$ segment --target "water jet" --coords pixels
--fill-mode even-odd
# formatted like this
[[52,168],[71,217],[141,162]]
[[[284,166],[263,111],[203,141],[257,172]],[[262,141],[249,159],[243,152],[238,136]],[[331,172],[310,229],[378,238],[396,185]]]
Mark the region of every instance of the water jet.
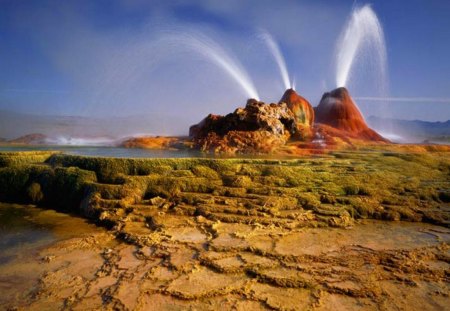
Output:
[[336,89],[324,94],[319,104],[315,109],[316,119],[318,123],[324,124],[338,130],[361,139],[375,141],[387,141],[373,130],[369,128],[358,106],[352,98],[347,88],[351,77],[351,74],[357,60],[375,63],[375,69],[378,73],[377,80],[382,87],[384,93],[387,88],[385,85],[387,80],[386,76],[387,66],[386,46],[382,27],[375,13],[369,4],[363,6],[354,8],[346,25],[337,42],[336,49]]
[[379,71],[378,78],[381,84],[386,83],[387,63],[387,57],[386,46],[383,29],[375,13],[369,4],[364,6],[354,8],[345,28],[338,39],[336,47],[336,87],[348,87],[354,65],[356,60],[371,61],[376,63],[375,69]]
[[273,37],[266,31],[261,31],[260,37],[264,40],[265,43],[275,60],[280,72],[285,89],[294,89],[293,83],[290,82],[287,68],[285,60],[282,54],[279,46]]
[[230,76],[241,88],[249,98],[253,98],[259,100],[259,96],[253,82],[240,62],[231,52],[227,51],[211,38],[203,34],[190,32],[192,33],[178,33],[165,35],[162,40],[179,48],[194,52],[217,66]]

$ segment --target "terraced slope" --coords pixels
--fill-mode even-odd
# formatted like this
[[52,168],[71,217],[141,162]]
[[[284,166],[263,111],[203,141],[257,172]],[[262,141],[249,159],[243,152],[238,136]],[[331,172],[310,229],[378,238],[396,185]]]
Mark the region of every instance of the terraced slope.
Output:
[[[81,214],[109,227],[116,235],[133,245],[123,249],[113,249],[103,253],[104,266],[94,279],[100,285],[96,289],[107,305],[121,309],[131,306],[142,307],[151,302],[182,308],[187,306],[186,301],[200,307],[225,305],[279,310],[331,307],[335,304],[355,309],[358,305],[380,309],[396,301],[398,292],[417,297],[425,294],[436,305],[444,304],[449,292],[448,268],[450,261],[448,254],[450,237],[449,222],[450,159],[446,153],[408,154],[375,152],[369,153],[333,153],[326,157],[291,160],[147,159],[105,159],[52,154],[43,162],[33,156],[27,162],[25,154],[7,155],[21,157],[22,161],[9,161],[0,169],[1,201],[30,201]],[[79,295],[71,302],[80,306],[87,301],[88,295]],[[416,222],[396,224],[364,220],[369,219]],[[128,288],[134,288],[133,297],[125,294]],[[103,278],[114,278],[114,283],[102,282]],[[437,227],[417,222],[429,222],[441,226]]]

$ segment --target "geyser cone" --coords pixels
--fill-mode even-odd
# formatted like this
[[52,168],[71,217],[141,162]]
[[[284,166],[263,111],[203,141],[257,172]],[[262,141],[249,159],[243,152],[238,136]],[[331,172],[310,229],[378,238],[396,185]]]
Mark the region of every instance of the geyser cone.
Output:
[[280,100],[279,103],[283,102],[287,104],[288,108],[294,113],[296,120],[297,124],[304,127],[311,127],[314,122],[314,110],[309,102],[304,98],[298,94],[295,90],[291,89],[287,89]]
[[347,133],[354,137],[366,140],[381,141],[387,141],[373,130],[369,128],[363,116],[346,88],[341,87],[324,94],[319,104],[315,109],[315,115],[317,123],[328,125],[339,130]]
[[318,123],[326,124],[341,130],[352,132],[358,132],[368,128],[368,127],[361,113],[354,102],[346,88],[342,87],[324,94],[319,104],[316,109],[316,119]]

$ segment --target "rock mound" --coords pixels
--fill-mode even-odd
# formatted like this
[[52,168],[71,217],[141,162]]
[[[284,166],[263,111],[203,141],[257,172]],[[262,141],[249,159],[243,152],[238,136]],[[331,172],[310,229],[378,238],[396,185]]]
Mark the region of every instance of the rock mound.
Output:
[[222,137],[214,132],[209,133],[206,137],[196,140],[195,143],[196,147],[201,150],[215,153],[236,154],[259,154],[276,153],[276,150],[286,144],[287,140],[286,136],[280,136],[264,130],[259,130],[255,131],[230,131]]
[[290,136],[298,132],[295,115],[288,107],[286,103],[276,104],[267,104],[251,99],[248,100],[245,108],[238,108],[234,112],[224,116],[214,115],[210,114],[199,123],[190,127],[189,134],[198,148],[202,150],[207,151],[230,153],[249,153],[270,152],[275,148],[286,143]]
[[[210,114],[199,123],[190,127],[189,134],[195,148],[203,151],[223,153],[277,153],[295,144],[301,149],[309,148],[320,149],[345,145],[351,146],[357,143],[388,142],[384,138],[368,127],[361,113],[348,92],[345,88],[340,88],[324,94],[319,105],[314,109],[307,100],[291,89],[286,90],[278,104],[268,104],[252,99],[248,100],[245,108],[238,108],[234,112],[224,116]],[[294,153],[303,152],[298,150],[290,150]],[[319,123],[315,125],[315,120]]]
[[333,127],[343,133],[341,135],[365,140],[378,141],[388,141],[373,130],[369,128],[361,113],[351,97],[347,89],[342,87],[324,94],[319,104],[315,109],[316,122]]
[[280,100],[280,103],[286,103],[289,109],[293,112],[296,119],[297,125],[302,128],[305,127],[312,127],[314,123],[314,111],[310,103],[306,99],[299,95],[296,91],[292,89],[287,89]]
[[141,148],[145,149],[168,150],[174,150],[185,149],[187,148],[187,144],[186,140],[182,137],[176,137],[154,136],[143,136],[141,137],[137,137],[129,138],[123,141],[120,146],[127,148]]

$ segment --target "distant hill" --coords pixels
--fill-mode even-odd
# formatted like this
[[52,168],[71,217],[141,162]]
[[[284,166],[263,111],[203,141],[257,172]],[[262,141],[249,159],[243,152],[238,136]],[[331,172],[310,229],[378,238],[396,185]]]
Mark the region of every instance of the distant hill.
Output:
[[34,134],[30,134],[16,138],[12,140],[9,140],[10,143],[21,144],[44,144],[47,142],[47,138],[45,135],[37,133],[32,133]]
[[160,115],[138,115],[123,117],[102,118],[98,117],[62,116],[57,116],[35,115],[4,110],[0,110],[0,137],[6,140],[12,140],[33,133],[39,133],[51,139],[92,138],[106,138],[115,139],[138,134],[184,135],[186,135],[188,129],[181,125],[186,123],[176,117]]
[[450,120],[443,122],[433,122],[418,120],[405,120],[382,118],[372,116],[368,118],[368,123],[374,128],[381,132],[392,133],[401,137],[406,141],[415,142],[421,142],[425,140],[435,141],[450,142]]

